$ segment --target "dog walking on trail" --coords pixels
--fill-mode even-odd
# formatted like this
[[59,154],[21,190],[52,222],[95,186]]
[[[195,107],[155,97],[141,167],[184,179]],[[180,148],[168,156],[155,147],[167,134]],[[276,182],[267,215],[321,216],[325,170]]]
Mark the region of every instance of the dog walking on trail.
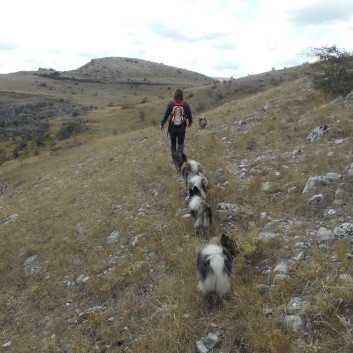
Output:
[[196,264],[199,281],[198,286],[198,290],[202,292],[204,296],[214,296],[215,294],[218,302],[231,290],[231,282],[230,278],[233,268],[233,261],[239,252],[236,242],[229,235],[222,234],[220,238],[215,237],[210,240],[209,243],[200,250],[197,256],[197,262]]
[[164,125],[168,122],[168,133],[170,137],[171,143],[171,147],[172,159],[177,150],[182,151],[184,150],[184,143],[186,132],[186,127],[190,128],[193,121],[191,109],[189,104],[183,97],[183,91],[180,89],[176,89],[174,93],[173,98],[168,104],[165,111],[163,118],[162,117],[160,128],[162,132],[164,129]]

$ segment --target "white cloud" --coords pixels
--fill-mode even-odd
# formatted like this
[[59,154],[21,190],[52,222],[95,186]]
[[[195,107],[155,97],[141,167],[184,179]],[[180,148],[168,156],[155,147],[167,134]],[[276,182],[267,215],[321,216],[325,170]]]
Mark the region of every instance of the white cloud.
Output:
[[291,23],[295,25],[322,25],[337,24],[348,21],[352,20],[353,2],[350,0],[343,0],[335,2],[331,0],[320,0],[306,3],[299,7],[293,8],[291,12],[287,14]]
[[308,46],[335,45],[350,51],[353,45],[353,3],[349,0],[334,2],[330,0],[298,0],[291,2],[280,0],[181,0],[175,4],[161,0],[140,1],[104,0],[99,1],[87,0],[63,0],[59,1],[35,0],[13,0],[3,2],[0,6],[0,72],[4,73],[25,70],[35,70],[39,67],[51,67],[61,71],[76,69],[96,57],[117,56],[134,57],[192,70],[211,76],[231,76],[238,77],[253,73],[268,71],[273,67],[278,68],[299,64],[306,60],[300,53]]

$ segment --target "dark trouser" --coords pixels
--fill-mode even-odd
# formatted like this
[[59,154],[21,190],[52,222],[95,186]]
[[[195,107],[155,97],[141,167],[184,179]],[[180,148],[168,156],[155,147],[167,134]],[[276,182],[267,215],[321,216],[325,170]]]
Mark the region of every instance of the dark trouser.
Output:
[[176,146],[178,143],[178,149],[183,150],[184,148],[184,142],[186,131],[186,126],[181,126],[181,127],[170,124],[168,128],[169,136],[170,134],[171,144],[171,150],[176,150]]

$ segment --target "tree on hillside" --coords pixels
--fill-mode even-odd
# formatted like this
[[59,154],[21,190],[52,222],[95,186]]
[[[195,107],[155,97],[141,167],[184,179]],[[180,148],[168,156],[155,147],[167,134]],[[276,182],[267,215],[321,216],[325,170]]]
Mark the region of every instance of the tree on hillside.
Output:
[[309,48],[305,50],[305,55],[316,60],[312,65],[314,69],[313,74],[313,80],[315,87],[327,93],[331,93],[335,94],[344,95],[348,94],[352,90],[353,82],[353,55],[344,49],[337,48],[336,44],[331,46],[323,46],[319,48]]

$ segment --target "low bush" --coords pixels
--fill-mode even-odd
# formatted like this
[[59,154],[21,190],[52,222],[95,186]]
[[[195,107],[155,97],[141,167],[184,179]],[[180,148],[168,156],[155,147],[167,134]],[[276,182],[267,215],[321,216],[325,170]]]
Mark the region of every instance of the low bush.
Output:
[[344,49],[340,49],[333,45],[331,46],[323,46],[319,48],[311,48],[307,49],[306,55],[316,59],[316,62],[312,65],[313,69],[312,75],[315,88],[319,89],[325,93],[339,95],[346,95],[352,90],[353,76],[353,56]]

